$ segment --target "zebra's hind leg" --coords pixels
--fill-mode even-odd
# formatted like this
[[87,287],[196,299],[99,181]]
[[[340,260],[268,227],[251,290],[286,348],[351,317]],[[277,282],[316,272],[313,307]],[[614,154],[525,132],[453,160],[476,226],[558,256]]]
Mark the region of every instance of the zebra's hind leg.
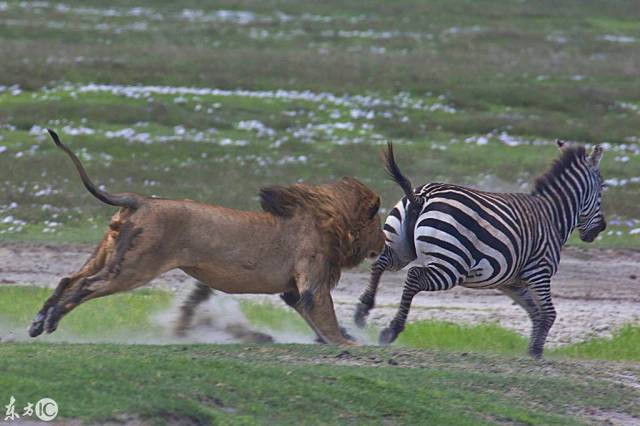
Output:
[[510,297],[515,302],[526,310],[532,322],[532,329],[528,352],[531,357],[538,359],[542,358],[544,346],[548,333],[552,326],[556,318],[556,312],[551,299],[549,282],[539,284],[529,287],[524,281],[513,285],[500,288],[502,292]]
[[369,283],[366,289],[362,294],[359,299],[354,316],[354,321],[357,327],[362,328],[366,327],[366,318],[369,314],[369,311],[375,306],[375,298],[382,274],[393,265],[393,254],[391,249],[389,246],[385,245],[383,252],[373,264]]
[[413,297],[420,291],[430,291],[447,290],[453,288],[461,279],[440,265],[435,264],[425,267],[413,267],[409,269],[403,290],[400,306],[394,318],[390,323],[388,327],[382,330],[379,337],[379,343],[383,345],[392,343],[404,329],[412,301]]

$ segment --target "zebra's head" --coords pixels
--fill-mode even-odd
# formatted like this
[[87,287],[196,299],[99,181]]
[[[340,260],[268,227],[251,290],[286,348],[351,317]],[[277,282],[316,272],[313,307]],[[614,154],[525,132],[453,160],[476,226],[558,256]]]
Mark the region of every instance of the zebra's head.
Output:
[[[603,149],[600,145],[596,145],[590,154],[585,154],[582,160],[576,164],[576,170],[580,176],[578,181],[584,192],[578,213],[579,213],[577,226],[581,240],[587,242],[593,242],[598,235],[606,228],[606,221],[602,212],[601,203],[601,196],[604,185],[604,181],[600,173],[599,166],[603,153]],[[564,143],[557,141],[559,148],[563,149]]]

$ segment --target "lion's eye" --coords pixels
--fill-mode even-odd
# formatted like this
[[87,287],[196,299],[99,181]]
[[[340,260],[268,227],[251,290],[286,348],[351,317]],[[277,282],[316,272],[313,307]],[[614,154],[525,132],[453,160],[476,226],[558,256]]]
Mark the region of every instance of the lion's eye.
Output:
[[369,212],[369,219],[373,219],[378,212],[380,207],[381,202],[379,196],[378,198],[372,207],[370,207]]

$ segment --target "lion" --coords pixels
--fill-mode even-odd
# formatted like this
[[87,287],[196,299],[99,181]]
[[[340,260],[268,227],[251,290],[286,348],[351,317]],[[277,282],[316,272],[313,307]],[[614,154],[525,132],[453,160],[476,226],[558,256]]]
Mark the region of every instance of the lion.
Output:
[[330,292],[339,280],[342,269],[356,266],[366,258],[375,258],[384,248],[384,237],[379,216],[380,196],[354,178],[345,177],[335,182],[319,185],[302,184],[261,188],[260,202],[264,212],[243,211],[191,201],[148,197],[132,192],[111,194],[95,186],[74,153],[62,143],[55,132],[47,129],[53,140],[72,160],[86,189],[100,201],[119,208],[112,218],[101,242],[79,271],[61,279],[57,287],[33,320],[28,333],[33,337],[55,331],[62,317],[86,301],[143,286],[159,275],[173,269],[180,269],[200,282],[194,292],[196,301],[203,286],[229,293],[249,293],[278,294],[302,316],[323,342],[340,345],[354,344],[338,325]]

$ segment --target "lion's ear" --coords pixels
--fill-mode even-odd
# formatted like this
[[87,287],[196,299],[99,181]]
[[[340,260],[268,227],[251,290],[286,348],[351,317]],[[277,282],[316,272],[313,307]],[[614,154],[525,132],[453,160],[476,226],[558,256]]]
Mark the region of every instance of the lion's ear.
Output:
[[264,187],[260,189],[260,203],[263,210],[277,216],[279,216],[287,218],[293,216],[297,207],[298,207],[299,201],[297,198],[297,194],[292,187],[274,186]]
[[378,196],[373,204],[369,209],[368,214],[369,212],[369,219],[373,219],[380,209],[381,201],[380,197]]

